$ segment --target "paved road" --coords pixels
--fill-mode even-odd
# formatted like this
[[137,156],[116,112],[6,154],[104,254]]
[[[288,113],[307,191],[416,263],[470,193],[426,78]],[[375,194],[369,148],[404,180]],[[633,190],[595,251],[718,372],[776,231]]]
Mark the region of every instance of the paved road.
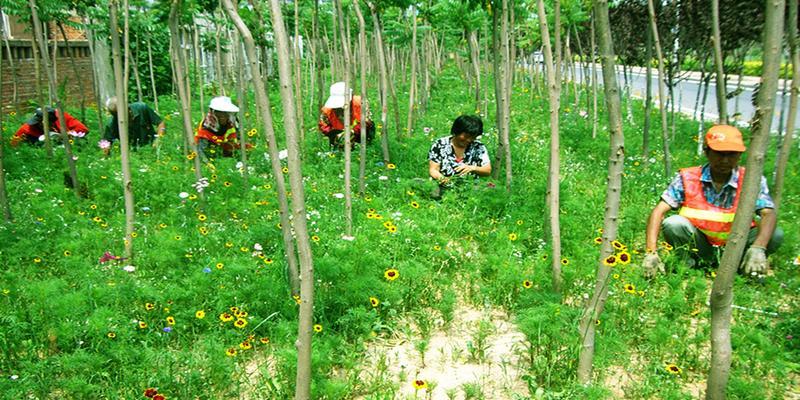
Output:
[[[741,126],[747,126],[754,113],[752,102],[753,91],[760,78],[753,77],[743,77],[742,86],[744,90],[737,96],[728,100],[728,115],[739,114],[734,120]],[[694,116],[695,105],[697,94],[700,90],[699,73],[691,73],[688,78],[681,81],[674,90],[676,105],[680,107],[681,112],[690,117]],[[629,75],[632,96],[644,99],[646,88],[646,78],[645,69],[636,67]],[[714,122],[718,117],[718,113],[715,82],[713,76],[708,88],[705,106],[705,122]],[[781,110],[785,105],[783,128],[788,114],[789,97],[788,92],[782,101],[783,79],[779,83],[774,116],[771,128],[774,133],[778,129]],[[654,101],[658,102],[658,69],[652,68],[652,90]],[[734,75],[729,75],[727,88],[729,93],[735,90],[738,76]],[[617,79],[621,89],[624,84],[622,68],[618,66]],[[579,82],[583,81],[583,68],[576,68]],[[598,78],[602,83],[602,71],[598,64]],[[697,119],[699,119],[699,107],[698,105]],[[797,116],[800,122],[800,109]],[[586,73],[591,75],[591,68]],[[787,89],[790,82],[786,82]],[[700,94],[702,103],[702,91]]]

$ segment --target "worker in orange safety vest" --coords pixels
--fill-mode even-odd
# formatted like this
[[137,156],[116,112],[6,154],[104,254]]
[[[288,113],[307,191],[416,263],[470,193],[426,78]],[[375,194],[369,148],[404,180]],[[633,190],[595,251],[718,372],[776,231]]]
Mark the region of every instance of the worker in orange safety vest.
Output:
[[[337,82],[330,87],[330,95],[322,109],[318,123],[318,128],[323,135],[328,137],[330,146],[333,147],[339,147],[343,146],[344,140],[343,136],[344,130],[344,106],[348,98],[350,99],[350,109],[351,143],[360,143],[360,137],[362,129],[362,100],[360,96],[352,96],[352,89],[348,90],[347,96],[345,93],[345,82]],[[374,136],[374,126],[372,121],[367,116],[363,119],[365,122],[367,135],[366,142],[370,144]]]
[[[643,264],[643,271],[646,278],[664,272],[664,265],[658,254],[658,237],[661,230],[664,234],[665,246],[682,252],[690,266],[701,266],[712,267],[718,264],[719,251],[726,243],[738,205],[744,180],[745,169],[738,166],[741,155],[746,150],[741,133],[737,128],[727,125],[715,125],[706,132],[704,150],[708,163],[702,166],[681,169],[661,196],[661,200],[651,212],[646,229],[646,253]],[[776,227],[777,219],[766,181],[762,175],[755,210],[761,220],[752,222],[747,241],[746,251],[740,269],[744,274],[755,275],[765,274],[768,267],[767,255],[773,253],[782,243],[783,231]],[[663,218],[671,210],[677,210],[678,214]]]

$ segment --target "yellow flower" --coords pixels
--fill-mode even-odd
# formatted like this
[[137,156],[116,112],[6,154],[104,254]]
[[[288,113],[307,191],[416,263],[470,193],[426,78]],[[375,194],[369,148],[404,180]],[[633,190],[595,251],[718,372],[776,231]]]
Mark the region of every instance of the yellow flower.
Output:
[[195,200],[199,197],[195,194],[190,194],[188,198],[190,200]]
[[289,171],[288,167],[283,166],[281,170],[284,174],[289,172]]
[[526,289],[530,289],[533,285],[531,281],[529,280],[525,280],[522,282],[522,286]]
[[159,226],[159,228],[163,229],[167,227],[167,224],[163,223],[160,223]]
[[222,262],[218,262],[215,267],[218,269],[222,269],[224,268],[224,264]]
[[145,309],[148,311],[154,310],[155,309],[155,305],[152,303],[145,303]]
[[235,314],[239,312],[239,307],[233,306],[232,305],[229,309],[231,312]]
[[620,277],[620,275],[618,274],[613,274],[613,279],[617,279],[617,281]]
[[179,241],[182,239],[180,235],[175,235],[174,238],[174,240]]
[[598,237],[600,236],[594,238],[594,243],[597,244],[602,244],[602,237]]
[[318,333],[323,331],[323,326],[320,324],[316,324],[314,325],[313,326],[313,330]]
[[365,196],[364,199],[366,202],[370,202],[372,201],[372,197],[370,196]]
[[561,259],[561,264],[565,266],[567,266],[569,264],[569,260],[565,257]]
[[316,235],[312,235],[314,236],[311,236],[311,240],[316,243],[320,241],[320,237]]
[[265,264],[269,265],[273,263],[273,260],[270,258],[266,258],[263,260],[264,264]]
[[196,318],[199,319],[204,319],[205,317],[205,311],[203,310],[198,310],[195,314]]
[[224,246],[227,248],[231,248],[233,247],[233,243],[231,242],[226,242]]
[[199,233],[204,236],[208,234],[209,232],[208,228],[204,226],[199,228]]
[[107,335],[108,338],[112,339],[116,338],[116,333],[114,332],[108,332]]
[[257,134],[257,130],[254,128],[247,132],[248,137],[252,137],[256,135]]
[[190,153],[185,157],[189,160],[193,160],[195,158],[197,154],[194,151]]
[[174,317],[170,316],[169,315],[166,319],[167,324],[169,325],[173,325],[175,324],[175,320]]
[[229,322],[233,320],[235,318],[230,314],[226,313],[222,313],[221,315],[220,313],[219,319],[223,322]]
[[248,315],[247,311],[241,310],[237,312],[236,311],[235,316],[238,318],[246,318]]
[[232,185],[232,183],[228,181],[226,181],[222,184],[226,187],[231,187]]
[[392,268],[385,270],[384,276],[386,280],[392,281],[396,280],[399,276],[399,271],[396,269]]
[[617,258],[620,263],[624,265],[626,265],[630,263],[631,259],[631,257],[629,253],[625,251],[624,251],[617,254]]
[[41,263],[42,259],[38,257],[35,257],[33,260],[34,263]]
[[91,204],[90,207],[90,209],[95,210],[97,209],[97,205],[93,204]]
[[292,297],[296,304],[300,305],[302,302],[301,297],[298,295],[293,295]]
[[511,233],[508,235],[508,239],[511,241],[516,241],[518,237],[516,233]]
[[681,368],[674,364],[670,363],[665,366],[666,371],[671,374],[676,375],[680,375],[682,371]]
[[411,190],[407,190],[407,192],[406,192],[408,196],[414,196],[415,194],[415,192]]
[[248,324],[247,320],[246,320],[242,318],[238,318],[234,323],[234,325],[235,327],[240,329],[244,328]]
[[386,165],[386,167],[387,169],[392,170],[396,169],[396,165],[392,163],[390,163]]
[[410,204],[412,208],[418,209],[420,207],[419,203],[415,202],[417,201],[412,201]]
[[198,214],[197,219],[198,217],[198,220],[202,222],[205,221],[206,221],[207,217],[205,214]]
[[234,348],[228,348],[225,353],[227,356],[232,357],[236,356],[237,352],[238,351]]
[[379,299],[378,299],[375,297],[369,297],[370,305],[371,303],[372,307],[377,307],[380,303]]
[[624,289],[626,293],[632,294],[636,294],[636,289],[634,285],[629,283],[628,283],[624,285]]
[[248,341],[244,341],[240,343],[239,347],[243,350],[247,350],[252,349],[252,344]]
[[611,244],[617,250],[625,250],[627,247],[623,244],[617,240],[613,240]]
[[139,321],[138,323],[138,327],[141,329],[146,329],[148,327],[147,323],[143,321]]
[[441,250],[441,246],[437,245],[435,245],[434,247],[433,245],[433,250],[435,251],[439,251]]
[[242,246],[241,248],[240,246],[240,251],[243,252],[248,252],[249,250],[249,248]]
[[396,233],[398,229],[396,226],[392,226],[388,228],[388,232],[392,233]]
[[416,390],[423,390],[428,388],[428,386],[427,382],[423,380],[418,379],[413,381],[413,386],[415,389]]
[[179,167],[177,166],[173,166],[172,169],[174,171],[178,171],[179,169]]
[[614,256],[613,254],[608,256],[602,261],[605,266],[612,267],[617,264],[617,259],[615,255]]
[[268,337],[262,337],[258,340],[263,344],[269,344],[270,340]]
[[63,254],[64,254],[64,256],[68,257],[72,255],[72,254],[69,250],[65,250]]

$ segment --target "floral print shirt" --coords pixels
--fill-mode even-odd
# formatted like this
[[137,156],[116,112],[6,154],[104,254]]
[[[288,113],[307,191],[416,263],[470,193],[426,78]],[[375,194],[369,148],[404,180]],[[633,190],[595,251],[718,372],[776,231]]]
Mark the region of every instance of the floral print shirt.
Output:
[[476,140],[469,144],[465,151],[463,159],[457,159],[454,148],[451,143],[451,136],[447,136],[434,141],[429,152],[428,159],[436,163],[440,164],[440,172],[447,177],[457,175],[455,168],[460,164],[472,165],[481,167],[490,164],[488,152],[484,144]]

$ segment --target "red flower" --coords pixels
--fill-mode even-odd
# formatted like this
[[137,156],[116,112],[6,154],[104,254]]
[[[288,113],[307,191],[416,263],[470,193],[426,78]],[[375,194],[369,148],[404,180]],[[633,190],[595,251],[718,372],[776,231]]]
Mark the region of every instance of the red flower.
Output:
[[153,398],[153,400],[166,400],[166,397],[164,395],[160,394],[156,394]]
[[107,250],[99,260],[100,263],[104,263],[110,261],[120,261],[126,259],[119,256],[115,256],[110,253]]
[[147,388],[144,393],[144,396],[150,398],[155,398],[154,395],[155,397],[158,393],[156,388]]

